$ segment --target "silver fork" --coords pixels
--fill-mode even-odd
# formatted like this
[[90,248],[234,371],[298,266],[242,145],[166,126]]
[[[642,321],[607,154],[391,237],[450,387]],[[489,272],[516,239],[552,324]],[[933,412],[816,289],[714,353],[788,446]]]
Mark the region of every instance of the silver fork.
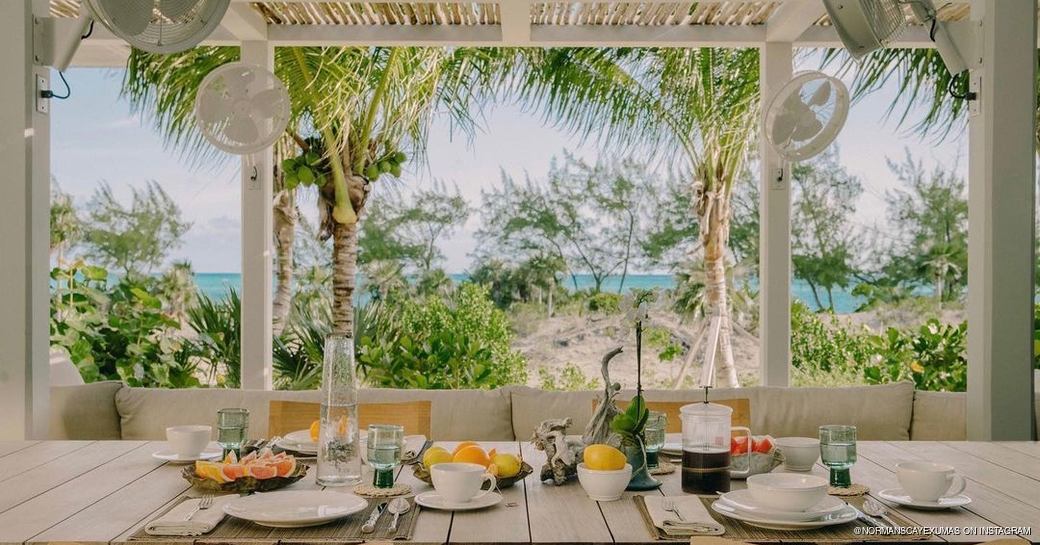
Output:
[[212,507],[214,499],[213,495],[204,495],[200,500],[195,509],[191,511],[185,519],[185,521],[190,521],[198,512],[206,510]]
[[678,519],[679,522],[685,522],[683,515],[679,511],[674,503],[671,499],[666,498],[663,503],[663,509],[670,512],[674,513]]

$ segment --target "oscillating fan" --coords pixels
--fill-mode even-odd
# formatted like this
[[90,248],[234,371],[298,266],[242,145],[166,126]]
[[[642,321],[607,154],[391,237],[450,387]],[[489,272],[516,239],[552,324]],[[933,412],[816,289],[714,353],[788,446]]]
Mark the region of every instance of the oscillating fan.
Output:
[[950,73],[956,75],[969,68],[960,50],[967,44],[958,44],[950,33],[946,23],[938,20],[938,15],[932,0],[823,0],[826,9],[840,39],[847,50],[857,60],[876,50],[887,46],[901,34],[906,27],[907,18],[902,6],[909,6],[919,21],[929,26],[929,34]]
[[114,34],[136,48],[153,53],[174,53],[189,49],[197,45],[210,34],[222,19],[229,6],[229,0],[86,0],[86,4],[96,19],[102,23]]
[[237,62],[224,65],[210,72],[202,81],[196,97],[195,110],[197,125],[205,138],[216,147],[231,154],[244,155],[254,153],[271,145],[284,133],[290,116],[290,99],[284,84],[270,71],[251,64]]
[[845,85],[838,79],[823,73],[814,71],[799,73],[779,90],[768,107],[765,120],[765,131],[768,141],[780,156],[789,161],[804,161],[824,151],[835,139],[845,123],[849,108],[849,94]]

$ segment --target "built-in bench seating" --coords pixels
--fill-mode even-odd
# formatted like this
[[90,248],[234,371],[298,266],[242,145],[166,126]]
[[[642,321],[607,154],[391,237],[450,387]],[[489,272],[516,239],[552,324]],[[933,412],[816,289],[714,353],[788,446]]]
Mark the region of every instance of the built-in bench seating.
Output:
[[[751,404],[751,427],[754,433],[778,436],[816,436],[817,426],[830,423],[856,424],[862,440],[964,440],[966,436],[966,396],[961,393],[915,391],[911,382],[873,386],[830,388],[795,388],[753,387],[736,390],[719,389],[710,391],[713,399],[748,398]],[[228,407],[244,407],[250,410],[250,437],[266,436],[270,400],[319,402],[319,391],[270,391],[227,389],[160,389],[128,387],[117,381],[51,387],[50,438],[55,439],[100,439],[163,440],[165,428],[171,425],[214,422],[217,409]],[[540,420],[556,417],[571,417],[574,422],[572,433],[581,433],[592,414],[595,392],[551,392],[520,386],[489,390],[426,390],[362,389],[360,402],[387,403],[421,400],[431,400],[431,434],[435,440],[527,440]],[[648,390],[648,400],[692,402],[704,399],[702,390]],[[633,393],[627,390],[618,397],[628,399]]]

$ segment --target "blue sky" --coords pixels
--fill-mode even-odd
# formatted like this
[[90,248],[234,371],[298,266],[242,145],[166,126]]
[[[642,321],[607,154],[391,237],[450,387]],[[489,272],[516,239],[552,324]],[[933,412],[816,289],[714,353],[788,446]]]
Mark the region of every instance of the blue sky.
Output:
[[[122,70],[72,68],[66,75],[73,90],[70,100],[54,101],[52,112],[52,174],[64,191],[72,194],[78,203],[85,203],[99,183],[106,180],[119,195],[128,195],[130,188],[155,179],[180,206],[187,220],[194,222],[181,247],[171,251],[170,259],[189,259],[198,272],[238,272],[240,215],[238,159],[214,167],[192,168],[176,151],[165,148],[161,138],[147,122],[132,114],[128,105],[119,95]],[[501,169],[518,176],[526,171],[536,178],[547,170],[552,157],[567,149],[593,161],[598,155],[598,148],[543,125],[541,121],[512,106],[499,106],[487,111],[483,130],[472,139],[451,135],[446,123],[438,123],[430,130],[429,164],[405,173],[401,191],[430,185],[435,179],[456,185],[473,206],[479,205],[480,189],[498,182]],[[886,87],[854,105],[838,141],[843,165],[863,181],[864,190],[855,221],[885,231],[883,194],[897,184],[886,165],[886,158],[900,160],[906,147],[929,168],[936,164],[956,167],[962,176],[967,174],[967,135],[955,134],[939,144],[905,132],[884,116],[895,92]],[[462,231],[440,245],[447,257],[445,268],[451,272],[464,271],[469,265],[478,218],[474,215]],[[301,209],[313,214],[311,202],[302,202]]]

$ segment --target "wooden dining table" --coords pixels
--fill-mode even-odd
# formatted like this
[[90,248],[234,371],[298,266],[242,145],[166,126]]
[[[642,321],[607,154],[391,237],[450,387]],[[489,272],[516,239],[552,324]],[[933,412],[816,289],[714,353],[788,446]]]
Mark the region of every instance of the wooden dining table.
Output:
[[[0,544],[45,543],[126,543],[143,525],[186,495],[198,495],[181,476],[183,466],[165,463],[152,457],[165,443],[143,441],[25,441],[0,443]],[[1013,533],[1027,541],[1040,541],[1040,442],[926,442],[862,441],[858,443],[858,461],[852,470],[853,481],[869,486],[872,495],[885,488],[897,486],[894,465],[903,460],[929,460],[953,465],[968,483],[965,492],[973,501],[969,506],[942,511],[921,511],[891,506],[895,512],[923,527],[967,529],[952,535],[928,537],[932,541],[979,542],[1003,537],[1007,528],[1021,528]],[[520,454],[536,471],[523,482],[502,491],[503,502],[486,510],[465,512],[421,511],[412,541],[421,544],[466,543],[644,543],[653,541],[629,492],[620,501],[598,502],[588,499],[577,482],[557,487],[537,481],[537,469],[546,457],[526,442],[488,442],[483,446]],[[660,477],[664,485],[658,490],[640,494],[682,495],[679,472]],[[403,467],[397,478],[421,492],[430,488],[413,476],[410,467]],[[251,544],[280,543],[279,530],[272,528],[266,539],[250,539]],[[309,475],[292,488],[315,489],[314,479]],[[206,536],[181,539],[183,543],[208,543]],[[826,468],[817,465],[813,473],[826,476]],[[734,481],[734,489],[744,485]]]

